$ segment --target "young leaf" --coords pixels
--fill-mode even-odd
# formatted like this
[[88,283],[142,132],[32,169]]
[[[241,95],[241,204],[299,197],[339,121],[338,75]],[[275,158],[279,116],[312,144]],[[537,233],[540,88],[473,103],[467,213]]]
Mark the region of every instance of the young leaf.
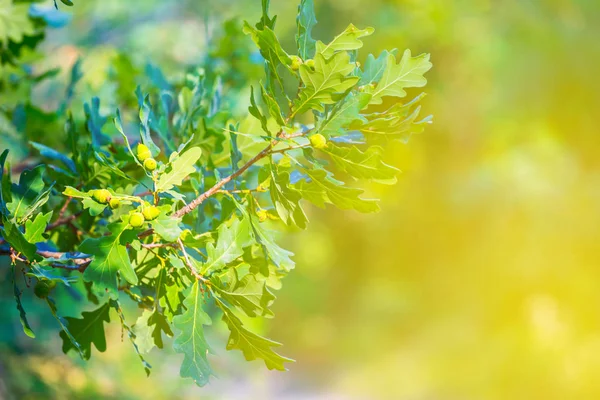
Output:
[[372,84],[379,82],[387,65],[388,58],[390,54],[394,55],[394,61],[395,59],[395,51],[390,53],[385,49],[376,59],[373,54],[369,54],[366,59],[363,71],[360,75],[360,79],[359,84],[361,86]]
[[150,374],[151,366],[144,358],[139,348],[136,343],[136,336],[132,328],[127,325],[125,321],[125,317],[121,306],[118,301],[111,301],[110,304],[116,311],[119,317],[121,323],[122,331],[126,331],[130,340],[145,370],[147,376],[151,375]]
[[298,55],[304,60],[306,60],[314,57],[315,51],[315,45],[316,41],[312,38],[311,33],[313,28],[317,22],[314,10],[314,4],[313,0],[301,0],[298,10],[298,15],[296,20],[297,26],[296,40],[298,51]]
[[241,350],[246,360],[251,361],[261,358],[269,370],[276,369],[282,371],[286,370],[284,364],[286,362],[295,362],[292,359],[282,356],[275,352],[272,348],[281,346],[281,344],[253,333],[244,328],[242,322],[225,303],[215,296],[215,301],[217,305],[223,312],[223,320],[227,325],[230,331],[230,336],[226,347],[227,350],[236,349]]
[[83,276],[86,281],[92,281],[97,288],[107,289],[111,298],[116,298],[118,291],[118,277],[117,273],[128,282],[135,285],[139,282],[131,264],[125,243],[130,242],[136,237],[134,232],[128,228],[128,224],[122,222],[108,226],[113,235],[97,238],[88,238],[79,246],[79,251],[89,254],[93,256],[93,260],[86,269]]
[[324,207],[326,203],[330,203],[341,209],[352,209],[364,213],[376,212],[380,210],[376,200],[366,199],[360,198],[359,195],[363,192],[362,190],[348,187],[332,179],[324,169],[303,169],[304,173],[311,179],[310,182],[303,180],[299,181],[295,186],[302,196],[316,205],[320,207]]
[[173,326],[178,332],[174,341],[173,346],[175,352],[184,354],[184,359],[180,371],[181,378],[191,377],[199,386],[203,386],[208,382],[211,375],[215,375],[208,361],[207,354],[211,350],[204,336],[204,330],[203,325],[211,325],[212,321],[208,314],[203,309],[203,305],[205,301],[204,295],[199,286],[201,284],[196,280],[191,287],[185,299],[184,304],[187,310],[183,314],[173,317]]
[[262,56],[269,64],[270,69],[275,72],[279,65],[283,65],[289,69],[292,61],[290,57],[283,49],[273,30],[266,26],[262,29],[258,29],[253,27],[246,22],[244,22],[243,32],[251,36],[252,39],[259,49]]
[[89,351],[87,357],[78,341],[69,329],[68,325],[69,323],[66,318],[64,318],[58,314],[58,311],[54,300],[47,296],[46,301],[51,311],[51,313],[60,325],[62,329],[60,336],[63,340],[63,352],[65,353],[72,348],[77,350],[79,354],[82,359],[89,359]]
[[218,230],[218,239],[215,247],[211,242],[206,246],[207,254],[207,262],[203,265],[201,273],[204,275],[208,275],[215,271],[219,270],[243,254],[243,248],[249,245],[251,238],[249,221],[245,219],[241,220],[235,219],[229,228],[226,224],[221,224]]
[[162,350],[163,346],[162,333],[164,333],[169,336],[173,336],[173,333],[165,315],[157,309],[155,309],[150,316],[148,320],[148,326],[155,326],[152,330],[152,335],[155,345]]
[[200,147],[192,147],[170,163],[170,171],[161,175],[156,185],[156,191],[166,191],[171,189],[175,186],[179,186],[185,178],[195,171],[195,164],[200,158],[202,154],[202,151]]
[[140,104],[139,112],[140,128],[140,134],[143,144],[147,146],[150,150],[153,156],[160,154],[160,149],[156,145],[152,139],[150,132],[150,119],[153,114],[151,107],[149,103],[148,96],[144,97],[141,93],[139,86],[138,87],[138,101]]
[[48,158],[62,162],[71,172],[76,173],[77,171],[74,162],[69,158],[63,154],[51,148],[39,143],[34,142],[30,142],[31,145],[40,152],[41,155]]
[[51,211],[46,214],[41,213],[37,214],[35,218],[31,220],[26,221],[25,225],[25,229],[24,238],[29,242],[34,244],[40,242],[45,241],[45,239],[42,235],[45,231],[46,228],[52,216],[53,212]]
[[35,205],[39,200],[39,196],[44,187],[43,176],[45,169],[45,165],[39,165],[31,170],[26,170],[22,172],[19,181],[19,185],[12,183],[12,201],[6,205],[7,207],[16,220],[20,220],[27,213],[30,206]]
[[[9,193],[5,193],[4,188],[4,181],[5,177],[4,173],[5,163],[9,152],[8,148],[0,154],[0,215],[8,217],[9,212],[6,206],[7,195],[11,195]],[[6,176],[10,179],[10,176],[7,174]]]
[[92,137],[92,145],[94,148],[98,148],[103,145],[107,144],[111,142],[110,138],[102,132],[102,128],[106,121],[106,118],[101,116],[99,112],[100,104],[100,100],[97,96],[92,99],[91,107],[88,103],[84,103],[84,110],[86,117],[86,126]]
[[415,57],[411,57],[411,51],[406,49],[400,61],[397,65],[394,54],[387,54],[386,67],[378,83],[373,92],[371,103],[376,104],[381,104],[383,96],[393,96],[402,98],[406,95],[405,88],[426,86],[427,81],[423,75],[432,68],[429,54],[422,54]]
[[290,179],[288,171],[279,173],[274,165],[271,165],[269,169],[270,171],[270,193],[271,199],[279,216],[284,223],[288,224],[293,224],[305,230],[308,220],[300,204],[301,196],[294,188],[290,186]]
[[149,325],[148,321],[153,312],[148,310],[144,310],[141,316],[137,319],[135,324],[132,329],[135,336],[135,343],[138,349],[141,354],[146,354],[155,347],[155,343],[152,334],[152,330]]
[[363,44],[360,38],[371,35],[374,31],[374,29],[370,27],[361,30],[352,24],[350,24],[344,31],[333,39],[330,43],[326,45],[322,41],[317,41],[316,46],[316,51],[324,57],[327,58],[331,57],[335,52],[355,50],[361,48]]
[[151,225],[155,232],[165,240],[169,242],[173,242],[181,235],[182,231],[179,225],[182,219],[178,218],[173,218],[165,213],[170,210],[170,206],[160,206],[161,213],[156,219],[151,221]]
[[365,119],[360,114],[360,112],[369,102],[371,95],[367,93],[351,93],[340,103],[338,103],[327,118],[322,120],[321,121],[317,128],[317,132],[326,137],[331,137],[336,136],[343,132],[342,128],[348,127],[355,121]]
[[[84,359],[89,359],[91,355],[91,346],[93,343],[98,351],[103,352],[106,350],[106,340],[104,330],[104,322],[110,322],[109,309],[109,303],[106,303],[94,311],[82,313],[82,318],[74,318],[68,317],[64,318],[69,331],[75,341],[80,345],[82,354]],[[76,348],[72,341],[64,330],[59,334],[63,341],[62,349],[65,354],[71,349]]]
[[276,298],[269,290],[266,285],[265,281],[258,280],[255,275],[248,274],[239,279],[235,269],[231,269],[231,272],[226,275],[230,278],[230,282],[223,282],[216,276],[210,279],[212,283],[211,289],[214,294],[218,296],[231,305],[237,307],[242,310],[250,317],[264,316],[271,317],[275,314],[268,308]]
[[314,70],[304,64],[300,66],[300,75],[304,85],[294,103],[294,110],[291,115],[292,117],[312,109],[322,112],[324,111],[324,105],[336,103],[339,99],[339,94],[344,92],[356,84],[359,78],[354,76],[347,76],[354,70],[355,66],[350,60],[350,56],[345,52],[341,52],[328,59],[321,54],[316,54]]
[[349,147],[337,147],[330,143],[323,151],[328,154],[339,168],[355,178],[360,179],[373,180],[385,184],[395,184],[397,180],[396,175],[401,171],[386,164],[381,159],[381,155],[382,149],[375,146],[370,147],[364,152],[360,151],[357,147],[353,146]]
[[27,241],[17,225],[8,220],[4,219],[3,220],[4,227],[0,227],[0,232],[2,236],[11,246],[16,252],[22,254],[30,261],[36,261],[42,259],[37,253],[37,249],[35,245]]
[[365,137],[371,141],[378,141],[385,142],[395,139],[406,142],[412,134],[421,133],[424,129],[426,125],[431,123],[431,116],[418,120],[421,108],[420,106],[414,107],[425,95],[421,94],[407,104],[397,103],[382,113],[374,113],[366,115],[366,122],[362,120],[355,120],[351,127],[363,133]]
[[16,283],[16,278],[15,280],[16,272],[16,265],[14,270],[13,268],[13,283],[14,297],[16,304],[17,309],[19,312],[21,325],[25,334],[31,338],[35,338],[35,335],[27,319],[25,310],[22,305],[21,300],[21,295],[22,293],[18,287]]

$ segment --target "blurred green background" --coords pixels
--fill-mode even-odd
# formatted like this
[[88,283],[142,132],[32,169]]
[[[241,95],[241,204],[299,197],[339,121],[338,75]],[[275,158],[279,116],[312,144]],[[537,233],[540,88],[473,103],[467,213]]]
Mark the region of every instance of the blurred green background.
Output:
[[[287,373],[269,372],[258,362],[246,363],[239,354],[218,349],[214,364],[220,377],[204,389],[178,378],[179,356],[154,350],[147,359],[155,367],[148,380],[126,340],[122,342],[118,324],[112,327],[108,352],[94,353],[88,365],[61,354],[58,334],[28,354],[1,356],[0,393],[19,393],[18,398],[36,398],[36,390],[58,398],[357,399],[600,399],[600,174],[600,132],[593,113],[600,109],[600,3],[596,0],[317,0],[318,38],[327,41],[351,22],[360,27],[374,26],[377,32],[366,40],[362,56],[389,48],[411,48],[414,54],[430,51],[435,68],[429,73],[425,111],[434,115],[434,124],[407,144],[389,145],[386,160],[404,171],[395,187],[370,186],[369,191],[382,199],[382,213],[370,215],[309,208],[311,223],[307,231],[289,233],[284,244],[296,253],[297,267],[286,280],[274,308],[276,316],[264,330],[272,338],[285,344],[282,353],[297,360]],[[79,95],[99,95],[107,112],[117,107],[109,102],[113,91],[135,89],[105,84],[110,62],[121,51],[140,63],[152,60],[172,77],[199,59],[212,32],[227,18],[258,19],[260,1],[93,0],[76,2],[68,27],[50,31],[42,49],[48,56],[43,65],[69,67],[79,55],[83,57],[84,83],[78,87]],[[279,15],[276,29],[288,51],[292,51],[297,1],[273,0],[272,13]],[[20,330],[16,309],[6,305],[10,329]],[[40,87],[47,94],[55,88]]]

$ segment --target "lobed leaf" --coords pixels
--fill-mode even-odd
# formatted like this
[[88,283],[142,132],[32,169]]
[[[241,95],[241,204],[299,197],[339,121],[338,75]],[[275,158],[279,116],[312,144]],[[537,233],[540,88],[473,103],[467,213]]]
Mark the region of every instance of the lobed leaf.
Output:
[[184,359],[180,371],[181,377],[190,377],[200,386],[207,384],[211,375],[215,375],[209,363],[207,358],[210,348],[204,336],[204,325],[211,325],[212,322],[210,317],[203,309],[203,305],[205,301],[204,296],[198,281],[194,282],[185,298],[184,303],[187,309],[184,313],[173,318],[173,326],[178,332],[174,341],[173,346],[175,352],[184,354]]

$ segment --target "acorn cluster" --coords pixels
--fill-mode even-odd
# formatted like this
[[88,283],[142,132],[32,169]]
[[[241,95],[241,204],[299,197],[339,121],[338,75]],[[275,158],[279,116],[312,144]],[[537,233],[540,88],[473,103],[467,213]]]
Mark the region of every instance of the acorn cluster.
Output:
[[292,61],[290,65],[290,66],[292,70],[297,71],[300,67],[300,66],[304,64],[305,65],[311,69],[314,69],[315,65],[315,63],[314,59],[311,59],[303,60],[299,57],[294,55],[290,57]]
[[139,143],[136,149],[138,159],[143,165],[146,170],[152,172],[157,168],[157,162],[152,156],[150,149],[146,145]]

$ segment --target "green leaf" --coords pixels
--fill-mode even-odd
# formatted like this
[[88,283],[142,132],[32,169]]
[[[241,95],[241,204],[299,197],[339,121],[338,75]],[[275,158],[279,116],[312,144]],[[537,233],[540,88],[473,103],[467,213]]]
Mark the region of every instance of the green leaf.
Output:
[[135,336],[135,343],[138,349],[141,354],[146,354],[155,347],[155,343],[152,334],[152,330],[149,325],[148,320],[152,314],[152,312],[148,310],[144,310],[141,316],[137,319],[135,324],[132,329]]
[[161,175],[156,185],[156,191],[164,191],[172,189],[175,186],[179,186],[186,177],[195,172],[195,164],[200,158],[202,154],[202,151],[200,147],[192,147],[170,163],[170,171]]
[[41,206],[39,197],[44,187],[43,175],[45,170],[45,165],[39,165],[31,170],[26,170],[21,173],[18,185],[13,183],[11,192],[12,194],[12,201],[6,205],[8,209],[17,221],[23,218],[25,215],[30,213],[30,207],[37,205]]
[[344,92],[356,84],[359,78],[354,76],[347,76],[353,71],[355,67],[354,63],[350,63],[350,56],[346,52],[341,53],[337,53],[328,60],[321,54],[316,54],[314,71],[305,64],[301,65],[299,70],[303,86],[298,97],[294,103],[293,111],[290,118],[297,115],[312,109],[322,112],[324,111],[324,105],[336,103],[341,98],[340,93]]
[[[4,186],[5,186],[4,182],[5,182],[5,176],[4,172],[5,164],[9,151],[8,149],[5,149],[0,156],[0,216],[2,215],[8,217],[9,212],[6,206],[7,195],[10,196],[10,193],[5,193]],[[6,178],[10,181],[10,175],[7,173]]]
[[376,59],[373,54],[369,54],[366,59],[359,83],[360,86],[378,83],[381,78],[385,69],[386,69],[388,59],[390,54],[394,55],[394,61],[395,59],[395,52],[390,53],[385,49]]
[[30,142],[31,145],[40,152],[43,157],[51,158],[50,159],[62,162],[71,172],[76,173],[77,171],[74,162],[69,158],[63,154],[51,148],[39,143],[34,142]]
[[144,99],[141,95],[141,90],[139,93],[141,98],[139,99],[141,104],[139,110],[140,130],[140,134],[142,141],[142,143],[148,147],[153,156],[157,156],[160,152],[160,149],[156,145],[152,139],[150,132],[150,118],[152,114],[152,110],[148,98],[148,94]]
[[[94,311],[82,313],[82,318],[75,318],[67,317],[63,319],[67,321],[68,330],[77,343],[81,346],[81,351],[84,359],[88,360],[91,355],[91,346],[94,345],[99,352],[104,352],[106,349],[106,341],[104,329],[104,322],[110,322],[109,312],[110,308],[108,302]],[[65,354],[71,349],[76,349],[72,341],[68,337],[67,333],[64,331],[59,334],[63,341],[62,349]]]
[[265,90],[264,86],[261,85],[261,92],[262,98],[267,107],[269,114],[277,123],[281,127],[285,126],[286,124],[283,118],[281,110],[276,100]]
[[58,314],[58,311],[54,300],[47,296],[46,301],[50,309],[53,316],[59,323],[62,329],[60,336],[63,340],[63,352],[67,352],[70,348],[76,349],[82,359],[89,359],[89,351],[87,357],[78,341],[69,329],[68,325],[69,323],[66,318],[64,318]]
[[[55,275],[52,270],[47,270],[42,268],[35,264],[32,264],[25,276],[34,277],[39,280],[44,280],[58,282],[70,287],[70,284],[75,282],[79,279],[74,276],[67,276]],[[40,262],[40,265],[43,265],[45,260]]]
[[363,193],[362,190],[345,186],[342,183],[335,180],[323,169],[303,169],[303,172],[310,178],[310,182],[303,180],[299,181],[295,186],[302,196],[316,205],[320,207],[324,207],[326,203],[330,203],[341,209],[352,209],[364,213],[376,212],[380,210],[376,200],[359,198],[359,195]]
[[37,249],[35,245],[27,241],[17,225],[5,219],[3,221],[3,227],[0,227],[0,233],[2,233],[2,237],[6,240],[16,252],[22,254],[30,261],[36,261],[42,259],[37,253]]
[[237,258],[243,255],[243,248],[249,245],[251,241],[250,225],[248,220],[244,219],[242,220],[234,219],[232,223],[229,227],[224,223],[219,226],[218,233],[218,237],[216,245],[210,243],[206,245],[207,255],[207,259],[202,268],[201,274],[208,275],[216,271],[221,269]]
[[339,168],[355,178],[360,179],[372,180],[386,184],[395,184],[397,180],[395,176],[401,171],[382,162],[382,148],[374,146],[369,147],[364,153],[355,146],[345,147],[339,147],[335,146],[330,142],[327,147],[322,150],[329,155]]
[[96,202],[89,193],[82,192],[70,186],[66,186],[65,190],[63,191],[63,195],[70,197],[82,199],[82,204],[84,208],[89,210],[91,216],[95,216],[99,215],[106,209],[107,205]]
[[16,265],[13,271],[13,283],[14,297],[16,304],[17,309],[19,312],[20,320],[24,333],[31,338],[35,338],[35,335],[33,331],[28,322],[25,310],[22,305],[21,300],[21,295],[22,293],[18,287],[16,283],[15,277],[16,273]]
[[350,127],[359,131],[370,141],[380,141],[385,142],[396,139],[405,142],[409,139],[412,134],[421,133],[427,124],[430,124],[432,120],[431,115],[419,120],[419,115],[421,110],[421,106],[415,106],[426,94],[421,94],[407,104],[397,103],[384,112],[378,113],[374,113],[366,115],[366,122],[356,120]]
[[386,67],[378,83],[373,92],[373,96],[371,102],[373,104],[381,104],[383,96],[405,97],[407,92],[403,89],[414,87],[422,87],[426,85],[427,81],[423,75],[432,68],[429,54],[422,54],[415,57],[411,57],[411,51],[406,49],[400,61],[397,65],[394,54],[387,54]]
[[301,196],[294,188],[290,186],[290,181],[289,172],[285,171],[281,172],[277,171],[275,166],[272,164],[269,169],[270,171],[270,193],[271,199],[279,216],[283,222],[289,225],[293,224],[305,230],[308,220],[300,204]]
[[7,46],[9,42],[9,40],[18,43],[24,41],[24,36],[33,36],[35,33],[35,28],[33,22],[29,17],[29,3],[15,3],[11,0],[0,0],[0,41]]
[[26,221],[25,226],[25,231],[24,238],[29,242],[34,244],[40,242],[47,240],[42,235],[45,231],[48,224],[52,216],[53,212],[51,211],[46,214],[41,213],[37,214],[34,220],[30,220]]
[[162,349],[163,347],[162,332],[169,336],[174,336],[166,316],[157,309],[155,309],[148,319],[148,325],[150,326],[154,325],[152,332],[152,336],[157,347]]
[[248,109],[251,115],[260,121],[262,129],[266,133],[270,136],[272,135],[268,128],[268,121],[266,117],[262,113],[256,102],[254,95],[253,87],[251,85],[250,105]]
[[330,43],[326,45],[322,41],[317,41],[316,46],[316,52],[329,59],[335,52],[355,50],[361,48],[363,44],[360,38],[371,35],[374,31],[374,30],[371,26],[361,30],[352,24],[350,24],[344,31],[333,39]]
[[262,247],[265,253],[266,257],[270,259],[278,268],[288,271],[294,268],[295,264],[290,258],[295,254],[286,250],[277,245],[274,240],[273,233],[266,230],[260,222],[253,210],[248,211],[237,201],[235,201],[235,205],[241,213],[244,219],[248,219],[250,222],[254,238]]
[[87,103],[84,104],[84,110],[86,117],[86,127],[92,138],[92,145],[94,148],[98,148],[111,142],[111,138],[102,132],[102,127],[106,122],[106,118],[100,115],[100,99],[97,97],[93,97],[91,104]]
[[203,305],[205,301],[204,295],[199,286],[199,282],[195,281],[191,287],[184,301],[186,309],[184,313],[173,318],[173,326],[178,332],[174,341],[173,346],[175,352],[184,354],[184,359],[180,371],[181,377],[186,378],[188,377],[193,379],[197,385],[202,386],[207,384],[211,375],[215,375],[208,361],[207,356],[210,348],[205,338],[203,325],[211,325],[212,322],[210,317],[203,309]]
[[271,28],[266,26],[261,29],[254,28],[246,22],[244,21],[243,32],[251,37],[259,49],[262,56],[268,63],[273,72],[279,65],[283,65],[289,69],[292,61],[290,57],[283,49],[277,37]]
[[272,348],[281,346],[281,344],[253,333],[244,328],[242,322],[223,301],[216,297],[214,298],[217,305],[223,312],[223,320],[227,325],[231,333],[226,348],[229,350],[236,349],[241,350],[246,360],[250,361],[258,359],[262,359],[269,370],[275,369],[285,371],[284,362],[293,362],[294,360],[282,356],[275,352]]
[[110,302],[111,307],[115,309],[119,317],[121,324],[122,332],[126,331],[131,343],[139,358],[141,363],[145,370],[147,376],[149,376],[152,366],[144,359],[143,354],[140,350],[136,342],[137,338],[132,328],[128,326],[125,321],[125,317],[121,306],[119,302],[115,300]]
[[250,317],[264,316],[271,317],[275,314],[269,308],[275,299],[275,297],[269,290],[266,285],[265,281],[258,280],[256,276],[252,274],[248,274],[239,279],[236,269],[231,269],[227,274],[229,282],[223,282],[220,278],[216,277],[211,278],[211,289],[214,294],[218,296],[231,305],[239,308]]
[[169,242],[175,241],[181,235],[182,231],[179,225],[182,219],[178,218],[173,218],[165,213],[170,210],[170,206],[161,206],[161,214],[154,220],[150,221],[150,223],[155,232],[165,240]]
[[118,277],[117,273],[128,282],[134,285],[138,283],[138,279],[131,264],[125,243],[138,239],[134,231],[128,228],[128,223],[120,222],[108,226],[113,235],[97,238],[88,238],[80,245],[79,250],[80,251],[94,256],[92,261],[86,269],[84,273],[84,280],[91,282],[99,289],[107,289],[111,298],[116,298],[118,294]]
[[313,0],[301,0],[298,10],[298,15],[296,20],[297,26],[296,40],[298,51],[298,55],[304,60],[313,58],[315,53],[316,42],[311,35],[313,27],[315,26],[317,22],[314,10],[314,4]]
[[335,106],[332,111],[326,119],[320,120],[321,122],[317,128],[317,132],[327,137],[336,136],[343,133],[343,129],[349,126],[355,121],[364,119],[359,113],[368,103],[371,97],[371,95],[367,93],[350,93],[344,100],[344,101]]

